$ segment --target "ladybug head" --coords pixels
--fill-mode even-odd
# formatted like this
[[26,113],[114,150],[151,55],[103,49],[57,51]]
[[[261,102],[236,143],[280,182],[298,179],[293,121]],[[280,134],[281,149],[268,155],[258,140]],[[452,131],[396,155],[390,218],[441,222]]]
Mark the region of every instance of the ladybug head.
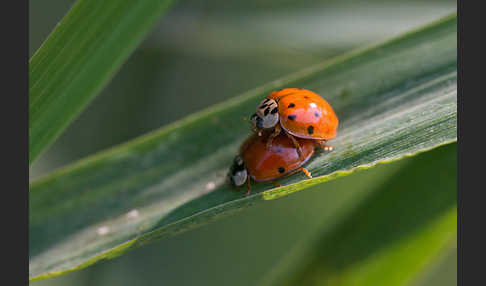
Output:
[[266,98],[259,105],[256,112],[251,116],[250,121],[254,130],[258,132],[262,129],[266,129],[273,128],[279,121],[278,105],[276,101],[272,99]]
[[243,160],[240,156],[236,156],[230,169],[228,176],[232,185],[237,186],[237,187],[243,185],[246,181],[248,177],[248,173],[245,165]]

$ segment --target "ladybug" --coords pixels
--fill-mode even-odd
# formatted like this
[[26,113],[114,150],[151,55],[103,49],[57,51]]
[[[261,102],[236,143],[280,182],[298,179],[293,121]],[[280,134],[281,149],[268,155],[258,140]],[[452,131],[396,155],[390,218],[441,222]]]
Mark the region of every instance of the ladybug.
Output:
[[281,186],[273,180],[301,171],[308,177],[312,178],[311,173],[301,166],[306,163],[315,151],[315,140],[297,138],[298,142],[301,146],[302,156],[298,153],[291,139],[283,134],[280,134],[273,138],[273,144],[269,147],[266,142],[271,133],[267,133],[262,136],[255,134],[251,135],[241,146],[239,155],[235,158],[228,174],[229,179],[232,185],[236,187],[242,186],[247,181],[247,192],[245,196],[248,196],[251,188],[250,181],[252,179],[257,182],[273,181],[274,185]]
[[257,111],[250,118],[253,130],[261,137],[263,130],[274,130],[269,139],[268,143],[270,147],[274,138],[279,135],[282,130],[289,136],[300,153],[301,153],[301,147],[293,137],[316,140],[325,150],[332,150],[333,146],[326,146],[325,143],[337,136],[338,119],[334,111],[328,102],[317,94],[309,90],[297,88],[287,88],[272,92],[258,105]]

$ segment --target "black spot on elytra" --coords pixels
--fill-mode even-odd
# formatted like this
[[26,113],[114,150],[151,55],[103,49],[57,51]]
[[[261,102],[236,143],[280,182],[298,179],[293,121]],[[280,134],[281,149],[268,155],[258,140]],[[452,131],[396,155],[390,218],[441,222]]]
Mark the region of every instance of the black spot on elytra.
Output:
[[288,106],[288,108],[292,108],[296,106],[295,105],[294,103],[290,103]]
[[275,107],[271,112],[271,114],[274,114],[278,112],[278,107]]
[[267,116],[270,111],[270,107],[267,107],[264,112],[264,115]]
[[267,98],[262,102],[264,103],[266,103],[271,99]]
[[309,99],[309,97],[308,96],[304,96],[305,99]]
[[288,119],[293,120],[294,120],[296,119],[296,115],[290,115],[289,114]]
[[314,130],[314,128],[312,125],[307,128],[308,134],[313,134]]
[[266,108],[268,105],[266,104],[262,104],[260,107],[260,109]]
[[286,170],[282,167],[279,167],[278,169],[279,173],[284,173],[285,171]]
[[314,115],[316,118],[320,116],[319,115],[316,111],[314,114]]

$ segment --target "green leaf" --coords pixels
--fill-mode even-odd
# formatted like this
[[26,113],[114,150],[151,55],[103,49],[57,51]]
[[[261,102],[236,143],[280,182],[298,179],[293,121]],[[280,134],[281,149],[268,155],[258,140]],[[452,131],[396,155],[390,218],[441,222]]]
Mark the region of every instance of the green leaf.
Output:
[[455,240],[457,232],[457,175],[457,144],[452,144],[416,157],[362,203],[344,219],[315,237],[307,238],[290,251],[262,284],[267,285],[384,285],[388,286],[409,285],[417,282],[419,278],[431,264],[441,258],[443,253]]
[[[30,278],[35,280],[82,268],[102,259],[114,257],[128,250],[200,225],[255,203],[280,197],[379,163],[392,161],[456,141],[456,23],[454,15],[437,23],[378,46],[344,56],[329,62],[322,63],[244,94],[234,99],[193,115],[154,132],[106,151],[96,154],[58,171],[33,183],[30,192]],[[253,184],[252,195],[243,199],[243,192],[229,188],[225,175],[241,143],[250,133],[248,123],[241,120],[241,116],[247,116],[254,111],[259,101],[271,91],[282,87],[300,87],[314,90],[326,98],[334,108],[340,120],[339,135],[332,143],[337,148],[330,154],[319,153],[305,166],[313,173],[314,179],[305,179],[300,173],[278,180],[283,186],[278,189],[264,183]]]
[[33,162],[43,150],[51,144],[101,90],[109,81],[135,48],[140,43],[172,1],[168,0],[127,1],[107,0],[103,1],[91,0],[79,0],[56,27],[29,62],[29,165]]

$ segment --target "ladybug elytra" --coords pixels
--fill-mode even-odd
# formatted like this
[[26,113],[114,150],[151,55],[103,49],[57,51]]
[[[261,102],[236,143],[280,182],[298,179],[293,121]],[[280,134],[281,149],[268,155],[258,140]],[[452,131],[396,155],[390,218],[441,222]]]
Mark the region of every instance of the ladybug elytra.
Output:
[[261,182],[270,181],[301,171],[310,178],[312,178],[310,173],[306,169],[302,167],[314,153],[315,149],[315,141],[313,140],[298,138],[297,140],[301,147],[301,154],[299,154],[292,140],[288,137],[282,134],[278,135],[273,138],[273,144],[268,147],[267,142],[269,135],[268,133],[262,136],[254,134],[247,139],[242,145],[240,149],[240,153],[235,159],[228,175],[232,185],[237,187],[242,185],[246,182],[248,184],[246,196],[250,193],[250,180],[252,179],[257,182]]
[[[288,135],[300,138],[317,140],[322,147],[327,150],[331,150],[332,146],[326,146],[325,142],[337,136],[338,119],[329,103],[317,94],[309,90],[296,88],[285,88],[271,93],[260,103],[255,113],[251,116],[250,121],[255,132],[261,137],[263,131],[274,129],[268,141],[270,147],[274,138],[279,135],[282,130]],[[301,146],[298,146],[296,140],[291,140],[298,149],[301,153]]]

